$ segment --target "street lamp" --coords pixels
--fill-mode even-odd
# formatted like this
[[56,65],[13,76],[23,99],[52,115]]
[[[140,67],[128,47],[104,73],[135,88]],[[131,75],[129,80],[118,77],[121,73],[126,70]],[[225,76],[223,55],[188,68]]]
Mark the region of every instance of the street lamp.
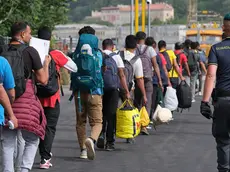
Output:
[[131,0],[131,4],[130,15],[130,34],[132,35],[133,34],[134,26],[134,12],[133,8],[134,4],[134,0]]
[[150,5],[152,4],[152,0],[146,0],[148,7],[148,36],[150,36],[150,29],[151,25],[150,20]]

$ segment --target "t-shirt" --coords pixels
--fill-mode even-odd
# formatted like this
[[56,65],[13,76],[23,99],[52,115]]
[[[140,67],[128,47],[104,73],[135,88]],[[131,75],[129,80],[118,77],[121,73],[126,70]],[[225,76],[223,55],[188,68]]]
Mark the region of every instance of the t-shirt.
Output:
[[174,52],[176,56],[180,54],[180,58],[179,56],[180,60],[179,63],[181,64],[178,64],[180,69],[180,72],[182,72],[184,64],[188,61],[186,55],[180,50],[175,50]]
[[[147,53],[150,60],[152,60],[152,58],[157,56],[157,54],[153,47],[149,46],[148,47],[146,51],[148,51],[145,53]],[[141,52],[143,52],[147,46],[148,45],[144,45],[138,44],[137,48],[141,50]],[[135,55],[136,53],[136,52],[139,50],[136,50]]]
[[[124,68],[124,64],[122,59],[119,54],[115,54],[117,55],[113,55],[112,57],[115,62],[116,62],[117,66],[117,68]],[[104,53],[107,55],[109,55],[114,52],[111,51],[109,50],[104,50]]]
[[[15,84],[13,74],[10,66],[7,60],[4,58],[0,56],[0,84],[4,86],[3,87],[7,90],[13,89],[15,86]],[[0,125],[3,124],[4,120],[4,110],[1,104],[0,107]]]
[[[39,54],[36,49],[30,46],[28,46],[28,47],[24,49],[22,54],[23,56],[24,63],[25,69],[25,78],[29,78],[27,77],[30,76],[29,79],[33,78],[32,77],[32,70],[36,71],[41,69],[42,68],[43,68]],[[20,44],[16,44],[18,45],[14,45],[12,46],[18,47],[22,45]],[[1,48],[0,50],[0,54],[2,52]]]
[[174,60],[177,58],[174,52],[171,50],[161,49],[163,50],[160,50],[161,53],[165,51],[167,52],[170,59],[171,65],[172,63],[172,68],[169,72],[169,76],[170,78],[175,77],[173,78],[178,78],[178,73],[173,70],[174,69],[173,64]]
[[229,59],[230,53],[230,38],[228,38],[224,40],[223,41],[212,46],[209,54],[208,61],[208,65],[216,65],[218,66],[216,76],[216,89],[227,91],[230,91],[230,77],[229,72],[230,74],[230,57]]

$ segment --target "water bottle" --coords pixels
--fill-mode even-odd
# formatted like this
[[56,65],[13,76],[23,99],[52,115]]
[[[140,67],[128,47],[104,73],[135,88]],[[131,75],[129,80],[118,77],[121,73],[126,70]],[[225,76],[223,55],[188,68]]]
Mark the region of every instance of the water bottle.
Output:
[[13,130],[14,128],[14,123],[12,121],[8,121],[8,123],[9,129]]

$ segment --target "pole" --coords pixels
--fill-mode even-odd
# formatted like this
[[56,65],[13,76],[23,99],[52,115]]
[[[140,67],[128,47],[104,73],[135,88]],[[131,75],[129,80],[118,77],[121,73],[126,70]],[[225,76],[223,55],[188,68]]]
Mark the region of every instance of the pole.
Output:
[[133,34],[134,28],[134,7],[133,9],[134,5],[134,0],[131,0],[131,5],[130,18],[131,22],[130,20],[131,27],[130,25],[130,34]]
[[148,3],[148,36],[150,36],[150,29],[151,25],[150,20],[150,3]]
[[139,0],[135,0],[135,32],[136,34],[139,30]]
[[146,0],[142,0],[142,31],[145,32],[146,22]]

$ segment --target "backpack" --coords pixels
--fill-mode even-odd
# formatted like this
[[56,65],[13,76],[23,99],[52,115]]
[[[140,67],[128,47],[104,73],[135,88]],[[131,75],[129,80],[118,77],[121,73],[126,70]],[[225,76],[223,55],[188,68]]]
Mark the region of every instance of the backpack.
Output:
[[78,69],[77,73],[71,73],[71,86],[74,93],[76,90],[89,92],[91,93],[98,88],[103,88],[103,80],[100,63],[100,57],[102,60],[102,54],[98,48],[98,39],[95,35],[89,34],[82,34],[79,39],[79,41],[76,50],[73,55],[73,60],[76,64],[78,68]]
[[198,69],[197,58],[196,58],[198,54],[190,50],[188,56],[188,63],[189,69],[191,73],[194,72],[196,72]]
[[187,109],[185,108],[190,108],[192,105],[192,96],[191,91],[189,85],[185,82],[187,81],[180,81],[182,82],[178,85],[177,90],[178,106],[178,108]]
[[47,85],[43,85],[38,83],[36,83],[37,89],[37,96],[43,98],[51,97],[52,96],[56,93],[58,92],[59,88],[59,83],[58,78],[59,80],[60,76],[57,70],[56,69],[56,65],[51,55],[51,61],[49,65],[49,77]]
[[133,86],[133,80],[134,72],[133,65],[139,58],[139,56],[135,56],[129,61],[125,59],[125,56],[124,51],[120,51],[120,55],[123,61],[125,67],[124,69],[124,73],[126,78],[126,82],[129,90],[130,92]]
[[180,63],[180,58],[181,54],[184,54],[182,52],[176,55],[176,60],[179,67],[183,64]]
[[139,55],[142,62],[143,69],[143,73],[145,78],[152,78],[153,74],[152,69],[152,63],[149,57],[148,56],[147,51],[148,53],[147,49],[148,51],[148,46],[146,46],[144,50],[143,49],[142,53],[140,48],[142,47],[137,47],[137,49],[136,54]]
[[113,58],[114,55],[116,55],[116,53],[112,53],[109,55],[104,54],[104,64],[106,68],[106,69],[103,73],[104,86],[104,90],[109,90],[118,89],[119,87],[119,83],[118,70],[116,62]]
[[168,51],[161,52],[163,55],[167,63],[166,66],[168,72],[171,71],[172,67],[171,61],[169,56],[167,52]]
[[[16,100],[18,98],[25,92],[26,88],[26,80],[24,70],[25,72],[25,67],[23,57],[23,50],[27,48],[27,46],[23,44],[17,47],[9,44],[1,47],[2,49],[2,51],[0,55],[7,59],[11,67],[13,74],[15,82],[15,96]],[[29,75],[28,78],[30,77]]]

